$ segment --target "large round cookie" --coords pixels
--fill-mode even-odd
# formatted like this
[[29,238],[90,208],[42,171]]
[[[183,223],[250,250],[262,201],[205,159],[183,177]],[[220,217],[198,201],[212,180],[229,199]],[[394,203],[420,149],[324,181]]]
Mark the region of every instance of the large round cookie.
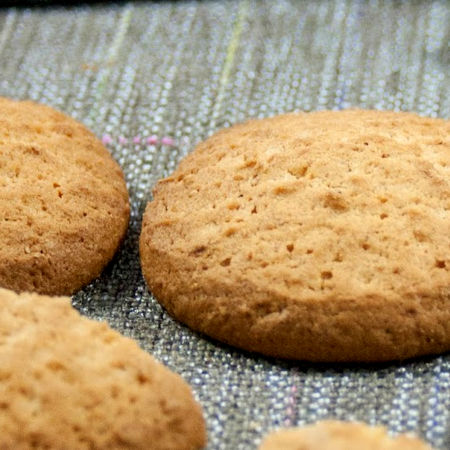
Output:
[[50,294],[70,294],[98,276],[117,249],[127,229],[129,214],[128,195],[121,170],[98,139],[82,125],[70,118],[48,107],[30,102],[17,102],[0,97],[0,286],[19,291],[33,291]]
[[403,113],[350,110],[352,111],[290,114],[263,120],[254,120],[217,133],[203,143],[183,161],[173,175],[158,183],[144,216],[140,246],[142,266],[149,288],[173,316],[197,330],[236,346],[278,357],[322,361],[376,361],[398,359],[450,350],[450,171],[449,122]]
[[260,446],[259,450],[430,450],[432,448],[417,438],[405,435],[390,437],[383,427],[371,427],[362,423],[357,423],[333,421],[324,421],[301,428],[283,429],[269,435]]
[[189,386],[177,375],[171,372],[138,347],[135,342],[118,334],[106,325],[83,318],[71,307],[69,298],[52,298],[35,294],[17,294],[0,288],[0,448],[5,450],[38,448],[74,450],[91,449],[159,449],[199,449],[205,445],[205,426],[200,407],[193,399]]

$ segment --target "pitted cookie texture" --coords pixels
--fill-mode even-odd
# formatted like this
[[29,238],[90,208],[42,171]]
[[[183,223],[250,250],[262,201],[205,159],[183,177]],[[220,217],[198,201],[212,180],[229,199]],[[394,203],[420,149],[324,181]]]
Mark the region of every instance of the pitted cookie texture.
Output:
[[0,286],[17,291],[31,291],[48,294],[71,294],[98,276],[106,264],[110,261],[124,237],[128,225],[129,213],[128,193],[121,170],[99,140],[81,124],[63,114],[43,105],[30,102],[17,102],[0,97]]
[[109,449],[199,449],[205,445],[205,426],[200,407],[193,399],[189,386],[177,375],[167,369],[138,347],[135,342],[118,334],[106,325],[82,317],[71,307],[69,298],[54,298],[33,294],[18,294],[0,288],[0,449],[17,450],[34,448],[58,450]]
[[258,450],[433,450],[427,444],[415,437],[409,436],[405,434],[393,437],[389,436],[385,428],[381,427],[372,427],[362,423],[357,423],[333,421],[324,421],[301,428],[282,429],[269,435],[263,442]]
[[150,290],[173,316],[196,330],[235,346],[277,357],[321,361],[378,361],[399,359],[448,351],[450,347],[450,129],[449,121],[421,117],[408,113],[351,110],[345,111],[289,114],[267,119],[250,121],[219,132],[202,143],[184,159],[172,175],[158,183],[144,216],[140,245],[142,268]]

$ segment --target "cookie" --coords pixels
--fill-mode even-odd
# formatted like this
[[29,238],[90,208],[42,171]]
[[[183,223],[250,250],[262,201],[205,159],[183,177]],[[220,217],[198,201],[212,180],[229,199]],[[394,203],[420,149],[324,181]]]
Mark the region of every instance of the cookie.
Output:
[[280,430],[267,436],[258,450],[430,450],[432,448],[417,438],[406,435],[400,435],[396,437],[390,437],[387,433],[386,429],[382,427],[372,427],[362,423],[357,423],[333,421],[324,421],[301,428],[295,428]]
[[121,170],[99,140],[81,124],[63,114],[43,105],[30,102],[17,102],[0,97],[0,242],[0,286],[17,291],[32,291],[48,294],[71,294],[98,276],[114,255],[126,232],[129,216],[128,194]]
[[450,169],[449,122],[405,113],[351,110],[291,114],[248,122],[219,132],[202,143],[183,160],[173,175],[159,182],[144,214],[140,245],[142,269],[149,288],[171,315],[192,328],[231,345],[277,357],[316,361],[386,361],[442,352],[450,350]]
[[0,430],[0,448],[5,450],[37,448],[74,450],[89,449],[198,449],[205,445],[205,427],[201,409],[192,396],[189,386],[177,375],[167,369],[138,347],[135,342],[118,334],[106,325],[82,317],[71,307],[69,298],[53,298],[36,294],[18,294],[0,288]]

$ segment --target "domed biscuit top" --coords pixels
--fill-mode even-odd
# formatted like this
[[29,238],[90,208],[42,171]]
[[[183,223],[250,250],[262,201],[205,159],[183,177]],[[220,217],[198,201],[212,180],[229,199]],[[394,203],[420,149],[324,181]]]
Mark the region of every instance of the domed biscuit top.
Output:
[[261,450],[430,450],[432,448],[417,438],[406,435],[402,435],[391,438],[383,427],[373,427],[360,423],[332,421],[324,421],[301,428],[282,429],[269,435],[258,449]]
[[350,110],[346,111],[289,114],[267,119],[250,121],[215,134],[184,159],[173,175],[159,182],[144,215],[140,247],[143,272],[150,289],[172,315],[193,328],[238,347],[279,357],[323,361],[378,361],[405,358],[450,350],[450,167],[449,122],[405,113]]
[[0,243],[0,286],[19,291],[33,291],[50,294],[70,294],[97,277],[116,251],[126,232],[129,216],[128,195],[121,170],[98,139],[82,125],[65,115],[45,106],[30,102],[18,102],[0,98]]
[[17,294],[0,288],[0,448],[5,450],[38,448],[55,450],[114,449],[197,450],[205,445],[205,426],[200,407],[193,399],[189,386],[177,375],[171,372],[138,347],[135,342],[118,334],[106,325],[82,317],[71,307],[69,298],[52,298],[35,294]]

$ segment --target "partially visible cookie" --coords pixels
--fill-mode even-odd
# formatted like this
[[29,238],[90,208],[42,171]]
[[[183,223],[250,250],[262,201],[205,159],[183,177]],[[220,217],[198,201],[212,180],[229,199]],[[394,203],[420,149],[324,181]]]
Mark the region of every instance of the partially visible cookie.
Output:
[[124,236],[128,225],[129,213],[128,194],[121,169],[98,139],[82,125],[69,117],[46,106],[30,102],[17,102],[0,97],[0,286],[18,291],[32,291],[49,294],[70,294],[97,277],[113,256]]
[[407,113],[350,110],[292,114],[248,122],[217,133],[202,143],[185,159],[171,176],[159,182],[144,215],[140,245],[142,268],[149,288],[170,314],[194,329],[235,346],[277,357],[322,361],[384,361],[449,351],[450,344],[450,121],[420,117]]
[[301,428],[282,429],[267,436],[259,448],[259,450],[430,450],[432,448],[417,438],[405,435],[393,437],[389,436],[385,428],[381,427],[372,427],[362,423],[357,423],[333,421],[324,421]]
[[99,323],[82,317],[71,307],[69,298],[52,298],[35,294],[17,294],[0,288],[0,448],[4,450],[39,448],[69,450],[100,449],[198,449],[205,445],[205,427],[201,409],[192,396],[189,386],[177,375],[167,369],[138,347],[136,343],[112,330],[104,323]]

